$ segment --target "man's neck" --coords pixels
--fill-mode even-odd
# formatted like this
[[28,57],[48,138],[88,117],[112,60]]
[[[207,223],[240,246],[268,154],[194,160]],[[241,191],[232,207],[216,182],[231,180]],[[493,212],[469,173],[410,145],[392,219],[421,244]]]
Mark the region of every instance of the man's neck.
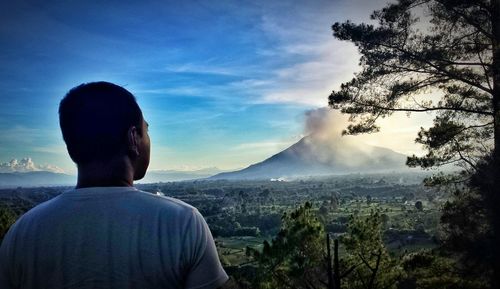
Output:
[[129,187],[133,186],[133,180],[134,172],[129,160],[127,159],[119,159],[106,162],[94,162],[87,164],[78,166],[78,178],[76,188],[96,187],[129,186]]

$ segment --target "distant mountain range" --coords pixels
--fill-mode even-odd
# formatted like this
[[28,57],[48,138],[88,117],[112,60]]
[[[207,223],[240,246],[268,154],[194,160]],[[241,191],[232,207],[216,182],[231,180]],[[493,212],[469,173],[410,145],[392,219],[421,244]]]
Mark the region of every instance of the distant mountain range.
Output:
[[[25,187],[47,186],[76,185],[76,176],[46,171],[33,171],[31,172],[12,172],[0,173],[0,188]],[[189,171],[163,170],[158,170],[148,171],[145,177],[137,182],[139,183],[151,183],[200,179],[206,178],[218,173],[223,172],[217,168],[206,168],[201,170]]]
[[334,139],[310,135],[303,138],[295,144],[263,161],[252,165],[244,169],[231,172],[220,173],[209,178],[210,179],[227,179],[231,180],[242,179],[275,179],[338,174],[361,173],[378,173],[400,171],[409,171],[408,167],[405,166],[406,156],[386,148],[371,146],[356,142],[351,138],[343,138],[339,137]]
[[23,186],[24,187],[47,186],[70,185],[76,185],[76,176],[73,176],[65,174],[46,171],[33,171],[31,172],[18,172],[0,173],[0,188],[6,188]]
[[165,170],[158,170],[148,171],[144,178],[137,183],[152,183],[174,181],[182,181],[187,180],[202,179],[207,178],[214,175],[223,172],[219,169],[214,167],[212,168],[207,168],[198,170],[190,171]]

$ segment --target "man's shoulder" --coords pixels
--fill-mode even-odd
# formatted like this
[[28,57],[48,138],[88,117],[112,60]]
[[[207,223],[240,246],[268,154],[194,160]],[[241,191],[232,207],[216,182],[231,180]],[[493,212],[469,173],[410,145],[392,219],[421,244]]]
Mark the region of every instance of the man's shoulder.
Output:
[[137,194],[133,197],[136,197],[151,205],[155,206],[168,208],[170,209],[188,212],[197,211],[197,209],[191,205],[186,203],[183,201],[172,197],[160,195],[152,194],[152,193],[140,190],[137,190]]
[[155,194],[132,187],[112,187],[108,188],[104,187],[92,187],[94,188],[78,189],[61,194],[61,202],[66,198],[72,198],[75,200],[85,200],[91,202],[96,202],[109,203],[116,202],[120,204],[127,204],[127,206],[134,207],[136,206],[154,209],[165,209],[182,212],[191,212],[196,209],[196,208],[176,198]]
[[50,207],[52,207],[59,202],[57,201],[59,200],[61,195],[59,195],[51,199],[38,204],[23,214],[19,219],[19,221],[26,219],[35,218],[39,217],[37,216],[39,215],[49,211],[54,210]]
[[46,215],[52,215],[58,212],[69,210],[75,203],[79,203],[82,207],[86,206],[90,209],[95,209],[95,204],[99,203],[104,206],[113,202],[112,200],[118,202],[117,206],[135,208],[141,210],[162,211],[179,215],[184,214],[189,215],[198,212],[196,208],[178,199],[172,197],[162,196],[154,194],[134,188],[114,188],[94,187],[96,188],[78,189],[73,189],[64,192],[52,199],[37,205],[23,215],[21,219],[29,220],[37,219]]

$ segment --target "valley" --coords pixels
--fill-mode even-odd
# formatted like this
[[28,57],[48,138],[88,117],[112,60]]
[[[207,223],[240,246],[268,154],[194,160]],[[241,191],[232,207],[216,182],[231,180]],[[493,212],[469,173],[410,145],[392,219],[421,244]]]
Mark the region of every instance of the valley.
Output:
[[[196,207],[204,216],[216,241],[222,263],[229,274],[244,274],[254,265],[246,253],[247,246],[260,251],[264,240],[271,240],[280,229],[283,214],[288,213],[307,202],[311,203],[316,216],[334,238],[343,235],[346,231],[350,215],[368,216],[372,211],[380,212],[383,221],[384,241],[389,250],[396,255],[424,248],[432,248],[438,246],[441,234],[438,226],[440,214],[439,210],[447,199],[446,195],[425,187],[421,183],[426,174],[394,173],[396,174],[354,174],[297,179],[292,181],[246,180],[233,181],[227,180],[199,180],[179,182],[163,182],[151,184],[138,184],[137,188],[154,194],[177,198]],[[72,187],[49,187],[27,188],[21,188],[0,190],[0,204],[18,216],[38,204],[54,197]]]

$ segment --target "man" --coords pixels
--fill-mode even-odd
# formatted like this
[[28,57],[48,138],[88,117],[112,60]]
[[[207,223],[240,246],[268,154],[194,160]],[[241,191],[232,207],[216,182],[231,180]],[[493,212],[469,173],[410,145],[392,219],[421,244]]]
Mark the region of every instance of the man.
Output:
[[106,82],[97,82],[80,85],[70,90],[60,103],[59,112],[61,131],[70,156],[78,167],[78,181],[75,189],[65,192],[51,200],[37,206],[22,216],[9,230],[0,248],[0,288],[68,288],[217,288],[226,282],[228,278],[220,263],[212,236],[206,223],[201,215],[195,208],[176,199],[158,196],[138,190],[133,187],[133,181],[141,179],[145,175],[150,159],[150,142],[147,125],[133,95],[122,87]]

